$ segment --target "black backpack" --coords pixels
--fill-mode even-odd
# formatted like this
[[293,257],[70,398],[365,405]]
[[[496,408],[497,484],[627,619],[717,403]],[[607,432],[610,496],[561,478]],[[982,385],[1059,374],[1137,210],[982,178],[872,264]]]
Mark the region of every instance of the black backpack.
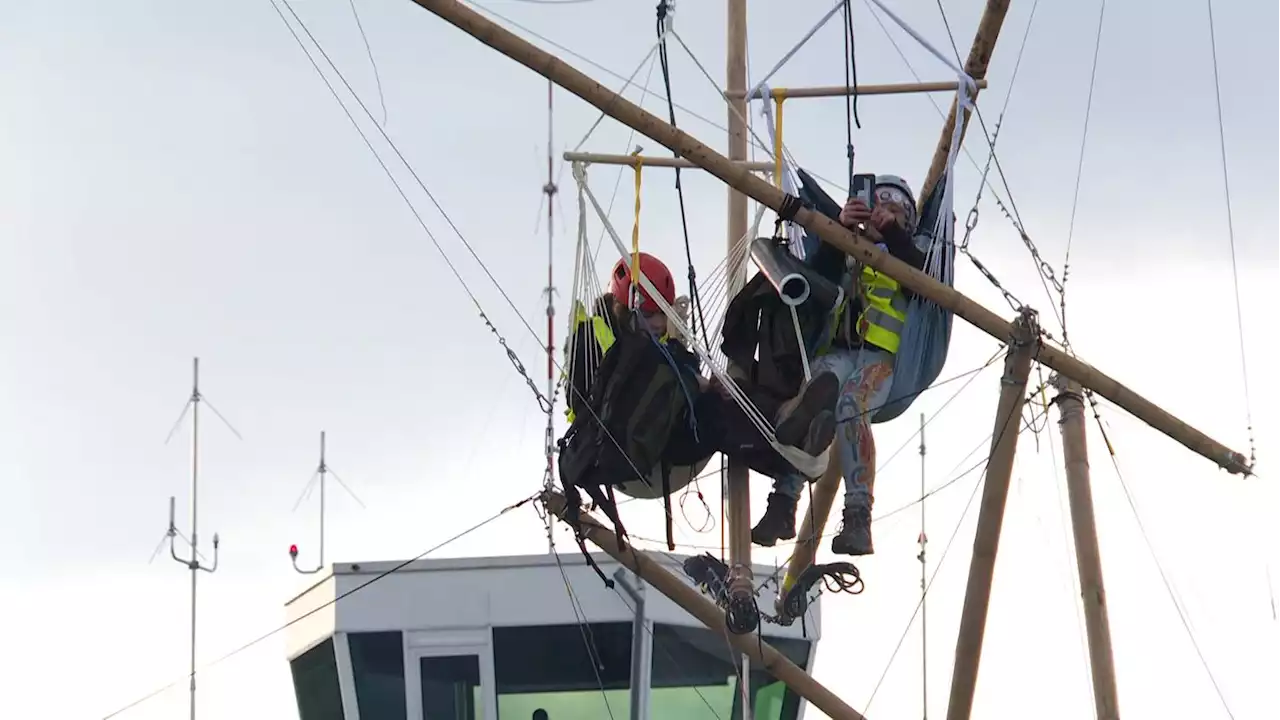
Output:
[[576,412],[574,421],[560,442],[559,473],[566,500],[568,523],[576,529],[578,543],[589,563],[610,584],[588,554],[579,523],[583,500],[579,490],[585,491],[596,507],[600,507],[613,524],[620,551],[626,547],[626,532],[618,514],[613,486],[638,478],[647,484],[653,470],[660,467],[666,508],[668,545],[672,545],[669,470],[662,457],[674,429],[692,410],[690,403],[698,388],[682,375],[668,348],[631,316],[618,324],[615,340],[603,357],[582,412]]

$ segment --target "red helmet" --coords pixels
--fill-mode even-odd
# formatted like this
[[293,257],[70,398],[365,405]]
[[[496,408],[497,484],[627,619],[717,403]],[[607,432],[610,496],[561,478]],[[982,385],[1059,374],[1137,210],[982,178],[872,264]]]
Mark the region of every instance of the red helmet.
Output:
[[[675,302],[675,283],[670,271],[658,258],[640,251],[638,263],[640,271],[656,288],[669,305]],[[626,305],[631,282],[631,257],[616,263],[611,274],[611,291],[615,299]],[[657,312],[660,308],[644,289],[640,287],[641,299],[640,309],[645,312]]]

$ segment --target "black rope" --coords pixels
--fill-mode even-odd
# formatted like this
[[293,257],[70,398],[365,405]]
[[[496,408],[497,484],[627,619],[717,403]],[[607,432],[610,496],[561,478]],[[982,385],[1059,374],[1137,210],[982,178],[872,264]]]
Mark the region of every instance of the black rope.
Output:
[[845,0],[843,9],[844,23],[844,58],[841,62],[844,66],[846,85],[849,91],[846,97],[846,133],[849,187],[852,196],[854,170],[854,160],[853,129],[855,125],[861,130],[860,122],[857,112],[857,78],[853,26],[852,22],[851,1]]
[[790,590],[784,596],[782,608],[782,620],[793,620],[804,616],[810,603],[809,592],[819,581],[823,581],[825,589],[829,592],[843,592],[856,595],[862,593],[865,587],[857,567],[847,562],[836,562],[822,565],[814,564],[805,569]]
[[[675,187],[677,191],[687,264],[687,274],[695,317],[696,327],[700,327],[703,339],[709,341],[705,322],[705,316],[696,283],[696,271],[693,263],[682,184],[681,168],[675,167]],[[659,56],[668,108],[669,121],[672,127],[676,128],[677,124],[670,80],[669,63],[664,25],[670,10],[667,0],[659,0],[656,11],[656,30],[659,41]],[[673,150],[673,157],[678,159],[680,155],[678,151]]]

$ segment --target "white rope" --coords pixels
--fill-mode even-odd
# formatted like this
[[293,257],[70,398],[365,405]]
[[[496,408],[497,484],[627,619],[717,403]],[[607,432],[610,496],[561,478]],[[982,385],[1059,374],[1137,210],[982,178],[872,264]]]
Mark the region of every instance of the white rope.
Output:
[[793,323],[806,382],[812,380],[812,374],[808,358],[808,354],[796,307],[797,306],[787,303]]
[[961,79],[963,85],[973,86],[976,91],[976,83],[963,69],[949,59],[949,57],[938,50],[926,40],[921,35],[885,6],[881,0],[868,0],[878,7],[923,47],[954,71]]
[[[824,472],[828,463],[829,447],[816,457],[808,454],[797,448],[779,443],[768,420],[764,418],[737,383],[727,372],[712,361],[703,340],[690,342],[690,347],[708,367],[711,372],[769,443],[771,447],[798,470],[807,476],[815,477]],[[587,184],[584,164],[574,161],[573,166],[573,175],[581,193],[592,205],[606,229],[622,259],[627,260],[631,255]],[[693,337],[689,330],[676,312],[641,270],[638,277],[634,279],[662,311],[670,323],[685,337]]]
[[[573,162],[573,174],[581,194],[591,203],[618,251],[621,259],[626,260],[630,259],[631,255],[589,187],[586,178],[585,169],[580,162]],[[753,419],[759,418],[758,428],[768,436],[773,435],[768,424],[727,374],[710,361],[704,339],[702,343],[692,343],[691,347],[711,368],[714,375],[727,385],[735,399],[739,394],[746,403],[743,407]],[[693,336],[674,310],[642,271],[636,281],[655,302],[678,331],[686,336]]]
[[766,84],[816,33],[842,8],[847,0],[839,0],[836,4],[817,22],[801,40],[778,61],[775,65],[753,88],[747,95],[747,100],[758,99],[768,100],[768,92]]

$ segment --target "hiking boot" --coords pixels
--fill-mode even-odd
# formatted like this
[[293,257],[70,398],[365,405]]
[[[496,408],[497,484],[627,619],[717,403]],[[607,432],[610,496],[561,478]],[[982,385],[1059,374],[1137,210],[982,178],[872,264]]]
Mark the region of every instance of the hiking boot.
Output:
[[796,536],[796,522],[797,499],[777,493],[771,493],[767,500],[767,508],[765,514],[752,530],[751,537],[754,544],[764,547],[773,547],[778,540],[790,540]]
[[775,435],[780,443],[797,447],[806,437],[816,415],[826,409],[834,412],[839,392],[839,378],[831,371],[825,371],[815,376],[803,386],[797,397],[785,403],[779,412]]
[[871,534],[871,512],[869,507],[863,506],[844,507],[841,529],[832,542],[832,552],[836,554],[856,556],[870,555],[874,553]]

